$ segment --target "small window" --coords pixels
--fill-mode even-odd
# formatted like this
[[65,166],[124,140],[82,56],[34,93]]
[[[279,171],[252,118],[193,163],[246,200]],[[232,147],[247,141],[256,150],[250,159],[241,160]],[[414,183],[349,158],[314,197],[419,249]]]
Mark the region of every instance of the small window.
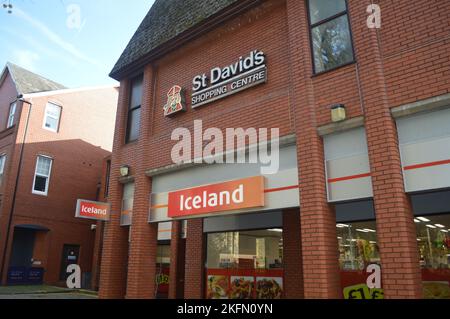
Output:
[[45,111],[44,124],[44,128],[51,131],[56,132],[58,131],[61,112],[61,107],[57,105],[48,102]]
[[134,200],[134,196],[135,184],[133,183],[128,183],[124,185],[123,190],[122,206],[121,219],[121,226],[131,226],[132,222],[132,213]]
[[6,160],[6,155],[0,155],[0,186],[2,185],[4,173],[4,169]]
[[8,120],[7,124],[7,128],[11,128],[14,124],[15,115],[16,109],[16,102],[15,102],[10,105]]
[[331,70],[343,65],[348,64],[354,61],[354,55],[346,0],[309,0],[309,14],[311,33],[312,49],[314,64],[314,73],[319,73]]
[[35,194],[47,196],[48,192],[49,182],[51,172],[52,164],[52,159],[48,157],[42,156],[38,156],[37,160],[35,173],[33,185],[33,193]]
[[140,126],[141,109],[142,97],[142,91],[143,77],[139,76],[131,81],[130,103],[128,112],[127,121],[127,128],[126,141],[127,143],[135,141],[139,138]]

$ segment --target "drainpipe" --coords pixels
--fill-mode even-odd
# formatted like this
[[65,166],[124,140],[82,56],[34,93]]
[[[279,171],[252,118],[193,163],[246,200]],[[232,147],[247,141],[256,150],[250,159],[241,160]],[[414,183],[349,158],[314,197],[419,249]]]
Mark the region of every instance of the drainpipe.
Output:
[[30,106],[28,111],[24,133],[19,157],[18,173],[17,173],[13,195],[12,203],[10,213],[9,211],[9,216],[6,234],[5,244],[3,248],[3,253],[0,274],[0,283],[2,283],[5,269],[7,249],[8,247],[14,211],[16,202],[16,198],[19,180],[22,169],[23,156],[27,133],[29,124],[30,116],[32,109],[32,104],[24,99],[22,94],[18,95],[17,100],[18,101],[22,102],[22,111],[24,102]]

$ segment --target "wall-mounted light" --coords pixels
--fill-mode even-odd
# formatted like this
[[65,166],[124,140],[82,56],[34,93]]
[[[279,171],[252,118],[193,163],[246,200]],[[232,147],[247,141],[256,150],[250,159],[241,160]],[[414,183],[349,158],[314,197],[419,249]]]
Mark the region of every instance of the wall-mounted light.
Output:
[[120,174],[122,177],[126,177],[128,176],[130,171],[130,167],[128,165],[124,165],[120,167]]
[[346,110],[345,105],[341,104],[336,104],[331,107],[331,112],[332,122],[337,122],[344,121],[346,118]]

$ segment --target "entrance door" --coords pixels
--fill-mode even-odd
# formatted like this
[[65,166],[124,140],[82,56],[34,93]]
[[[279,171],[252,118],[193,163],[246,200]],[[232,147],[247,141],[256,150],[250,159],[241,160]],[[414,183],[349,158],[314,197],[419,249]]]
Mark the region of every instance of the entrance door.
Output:
[[20,267],[31,268],[32,264],[33,253],[35,240],[35,231],[26,229],[16,228],[14,230],[12,251],[10,263],[10,267]]
[[72,264],[78,264],[79,260],[80,245],[64,245],[62,253],[61,269],[60,274],[60,280],[64,280],[63,281],[67,280],[68,275],[70,275],[65,271],[67,271],[67,267]]

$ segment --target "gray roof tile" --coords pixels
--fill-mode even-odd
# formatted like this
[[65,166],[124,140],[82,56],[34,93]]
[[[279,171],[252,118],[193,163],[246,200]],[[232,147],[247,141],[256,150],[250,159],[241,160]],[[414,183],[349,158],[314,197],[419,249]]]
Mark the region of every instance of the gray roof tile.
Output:
[[38,75],[20,67],[12,63],[8,62],[6,66],[10,73],[15,83],[17,90],[19,94],[27,94],[57,90],[66,89],[66,87],[60,84]]
[[165,43],[210,17],[239,0],[156,0],[132,38],[114,67],[110,75],[113,77],[138,60],[142,58]]

